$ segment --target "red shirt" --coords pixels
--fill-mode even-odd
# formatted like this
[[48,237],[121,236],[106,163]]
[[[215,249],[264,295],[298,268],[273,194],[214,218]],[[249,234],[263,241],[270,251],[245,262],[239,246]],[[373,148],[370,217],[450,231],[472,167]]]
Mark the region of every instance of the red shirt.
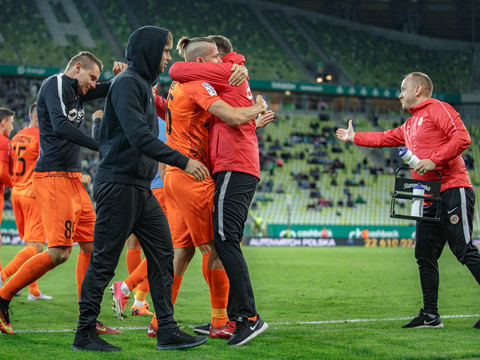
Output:
[[5,135],[0,135],[0,181],[2,189],[4,184],[12,189],[11,172],[11,144],[9,139]]
[[[460,118],[459,114],[447,103],[431,98],[413,107],[409,111],[412,115],[404,124],[397,128],[380,133],[376,132],[356,133],[354,140],[356,145],[372,147],[384,147],[405,146],[420,159],[429,159],[436,164],[436,170],[442,174],[441,192],[456,187],[464,187],[473,188],[461,153],[470,146],[471,140],[468,132]],[[412,171],[412,177],[419,180],[438,181],[438,176],[433,170],[422,176]]]
[[[255,133],[256,127],[255,118],[245,124],[238,126],[230,126],[217,117],[213,117],[210,127],[209,136],[210,153],[209,151],[211,174],[221,171],[237,171],[251,174],[260,179],[260,171],[258,141]],[[171,68],[169,75],[173,80],[181,82],[203,79],[210,83],[225,102],[234,107],[248,107],[254,104],[253,97],[247,80],[239,86],[232,86],[227,83],[232,73],[231,69],[233,62],[242,66],[245,62],[243,55],[232,52],[222,58],[223,63],[176,62]]]

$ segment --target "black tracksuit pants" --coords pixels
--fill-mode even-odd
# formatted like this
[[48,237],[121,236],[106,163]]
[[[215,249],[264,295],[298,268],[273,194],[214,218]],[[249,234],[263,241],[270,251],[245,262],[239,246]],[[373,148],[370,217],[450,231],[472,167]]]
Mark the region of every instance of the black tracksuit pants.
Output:
[[95,228],[94,233],[94,248],[88,268],[82,286],[80,304],[80,313],[77,331],[86,332],[95,331],[96,319],[100,312],[100,304],[106,287],[112,279],[126,240],[131,233],[135,234],[140,243],[148,262],[148,277],[153,303],[157,317],[159,329],[173,328],[177,326],[173,316],[172,295],[173,271],[173,246],[167,219],[161,207],[150,189],[129,185],[94,181],[94,196],[97,203]]
[[243,235],[244,225],[248,216],[248,210],[257,186],[258,180],[255,176],[246,173],[231,171],[224,171],[213,174],[215,184],[213,222],[214,246],[223,264],[230,282],[230,289],[228,303],[228,315],[231,320],[243,319],[257,315],[254,297],[247,265],[240,246]]
[[436,214],[438,205],[440,208],[441,224],[423,221],[417,221],[416,228],[416,239],[415,256],[418,264],[423,295],[424,309],[427,313],[438,314],[437,302],[438,298],[439,277],[438,260],[447,242],[452,252],[461,264],[465,264],[480,285],[480,254],[471,237],[475,198],[474,190],[470,188],[452,188],[441,193],[442,203],[437,202],[424,207],[424,215],[432,217]]

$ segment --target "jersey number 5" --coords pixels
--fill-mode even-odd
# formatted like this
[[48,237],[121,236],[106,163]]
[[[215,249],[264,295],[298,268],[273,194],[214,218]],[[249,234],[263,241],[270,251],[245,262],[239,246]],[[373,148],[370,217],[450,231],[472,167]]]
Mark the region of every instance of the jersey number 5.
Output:
[[15,166],[15,170],[17,170],[15,173],[16,176],[21,176],[25,174],[26,168],[26,162],[24,158],[20,156],[22,155],[21,154],[25,149],[26,151],[26,146],[18,146],[18,150],[16,145],[14,145],[14,152],[18,153],[17,154],[17,160],[21,165],[21,171],[18,171],[18,166]]

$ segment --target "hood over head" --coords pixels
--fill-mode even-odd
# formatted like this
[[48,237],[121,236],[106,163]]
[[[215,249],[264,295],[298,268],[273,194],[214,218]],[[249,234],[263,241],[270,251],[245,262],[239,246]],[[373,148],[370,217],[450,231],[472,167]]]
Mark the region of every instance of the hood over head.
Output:
[[125,56],[127,60],[128,67],[140,73],[144,78],[150,82],[157,80],[158,71],[161,61],[169,30],[154,26],[144,26],[133,32],[129,38],[125,52]]

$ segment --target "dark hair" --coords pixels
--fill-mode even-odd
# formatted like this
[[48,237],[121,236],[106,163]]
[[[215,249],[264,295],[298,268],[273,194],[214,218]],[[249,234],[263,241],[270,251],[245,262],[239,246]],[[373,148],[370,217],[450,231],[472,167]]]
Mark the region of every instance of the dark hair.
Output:
[[7,108],[0,107],[0,121],[2,121],[7,118],[13,116],[15,116],[15,112]]
[[80,52],[72,58],[71,59],[67,65],[66,70],[67,71],[73,67],[76,63],[81,63],[83,67],[87,69],[91,69],[93,64],[97,65],[100,71],[100,73],[103,72],[103,65],[101,61],[91,53],[87,51],[84,51]]
[[227,54],[231,52],[233,52],[233,46],[230,40],[226,37],[222,35],[211,35],[207,37],[211,39],[216,43],[216,45],[218,50],[221,56],[222,57]]

